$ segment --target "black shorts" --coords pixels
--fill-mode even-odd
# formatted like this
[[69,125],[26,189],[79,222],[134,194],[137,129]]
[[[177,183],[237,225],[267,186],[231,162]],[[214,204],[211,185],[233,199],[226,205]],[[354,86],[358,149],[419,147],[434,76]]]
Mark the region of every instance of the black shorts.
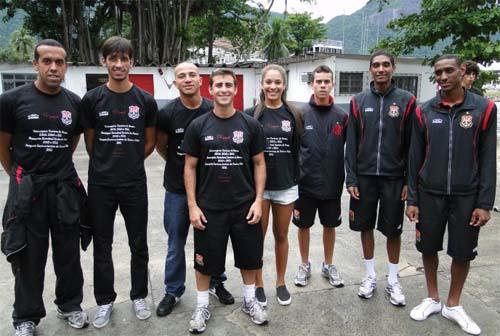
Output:
[[472,213],[475,207],[476,195],[464,195],[458,196],[438,195],[419,190],[419,220],[416,226],[416,246],[418,251],[425,254],[433,254],[443,249],[443,238],[447,223],[448,225],[448,241],[447,254],[451,256],[455,260],[464,262],[472,260],[476,257],[477,253],[478,239],[480,229],[469,225]]
[[295,203],[292,222],[299,228],[309,228],[313,226],[317,210],[320,219],[320,223],[325,227],[332,228],[339,226],[341,223],[341,204],[340,199],[321,200],[304,196],[301,195]]
[[[351,197],[350,202],[349,218],[350,228],[355,231],[362,231],[373,230],[377,220],[377,229],[387,237],[396,237],[402,234],[403,223],[404,201],[401,200],[401,194],[404,182],[402,177],[368,176],[358,176],[358,186],[360,197],[359,201]],[[378,221],[377,218],[377,206],[378,208]]]
[[219,275],[225,271],[225,262],[228,239],[230,236],[234,254],[235,267],[246,270],[252,270],[262,268],[263,263],[262,259],[263,255],[263,238],[261,225],[260,223],[249,225],[246,219],[252,201],[236,208],[228,210],[216,210],[202,209],[207,221],[205,230],[194,229],[194,268],[201,273],[207,275]]

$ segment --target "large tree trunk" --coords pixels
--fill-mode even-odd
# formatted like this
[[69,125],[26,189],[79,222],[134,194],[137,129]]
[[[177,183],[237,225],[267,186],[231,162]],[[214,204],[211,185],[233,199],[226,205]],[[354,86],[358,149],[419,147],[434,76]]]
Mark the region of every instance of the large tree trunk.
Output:
[[68,24],[66,8],[65,4],[65,0],[61,0],[61,11],[63,23],[63,40],[64,46],[67,52],[68,60],[71,60],[71,52],[69,43],[69,39]]
[[138,47],[137,45],[138,53],[138,61],[142,66],[143,62],[143,32],[142,9],[142,5],[141,0],[137,0],[137,7],[138,27]]

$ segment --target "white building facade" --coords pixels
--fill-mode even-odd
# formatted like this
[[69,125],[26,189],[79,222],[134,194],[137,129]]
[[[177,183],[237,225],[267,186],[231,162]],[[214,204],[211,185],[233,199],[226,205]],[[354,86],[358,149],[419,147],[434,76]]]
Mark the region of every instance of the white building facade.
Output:
[[[369,71],[369,56],[340,54],[332,55],[324,54],[320,55],[311,55],[282,59],[277,62],[286,69],[288,76],[288,90],[287,97],[290,101],[301,102],[308,102],[312,93],[309,85],[313,69],[320,65],[327,65],[333,70],[335,86],[334,92],[335,102],[342,105],[348,105],[353,95],[369,87],[371,79]],[[432,73],[431,67],[421,65],[422,60],[413,58],[397,58],[396,63],[396,70],[394,78],[398,86],[415,94],[418,102],[423,102],[433,97],[436,92],[436,85],[429,80]],[[174,77],[174,67],[134,67],[131,72],[131,81],[154,95],[155,99],[161,102],[172,99],[178,96],[178,91],[172,84]],[[230,67],[237,74],[239,90],[235,105],[240,109],[251,107],[259,96],[261,71],[265,63],[256,63],[251,65]],[[106,82],[107,74],[105,67],[93,66],[82,66],[70,65],[67,72],[64,86],[82,97],[87,91],[100,84]],[[0,63],[0,92],[34,80],[37,75],[30,64],[14,64]],[[215,67],[203,67],[199,68],[203,79],[202,95],[208,96],[208,77]]]

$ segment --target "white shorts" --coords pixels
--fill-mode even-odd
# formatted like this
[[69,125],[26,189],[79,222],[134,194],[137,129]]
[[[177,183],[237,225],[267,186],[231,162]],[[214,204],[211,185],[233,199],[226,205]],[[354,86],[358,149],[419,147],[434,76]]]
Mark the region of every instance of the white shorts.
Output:
[[297,200],[299,196],[298,193],[298,184],[287,189],[281,190],[265,190],[263,196],[264,200],[269,200],[273,203],[283,205],[287,205],[292,203]]

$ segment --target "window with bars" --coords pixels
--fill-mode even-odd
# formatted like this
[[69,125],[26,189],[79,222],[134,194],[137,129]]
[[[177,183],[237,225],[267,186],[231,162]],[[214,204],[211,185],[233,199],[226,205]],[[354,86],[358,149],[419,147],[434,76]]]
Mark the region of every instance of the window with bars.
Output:
[[339,94],[357,94],[363,90],[363,72],[339,72]]
[[300,76],[300,80],[301,84],[310,84],[312,81],[312,72],[302,72]]
[[395,76],[393,77],[396,87],[407,91],[411,93],[416,97],[417,97],[418,89],[418,76],[414,75],[410,76],[403,76],[399,75],[401,76]]
[[7,91],[16,87],[18,87],[28,83],[31,83],[35,81],[37,77],[37,75],[32,73],[3,73],[2,76],[2,86],[3,92]]

